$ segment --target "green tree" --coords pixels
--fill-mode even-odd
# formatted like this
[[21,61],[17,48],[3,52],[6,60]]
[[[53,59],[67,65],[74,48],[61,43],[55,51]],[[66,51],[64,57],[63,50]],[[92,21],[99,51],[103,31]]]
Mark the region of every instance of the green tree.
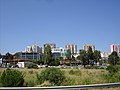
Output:
[[113,51],[111,54],[111,56],[110,54],[108,58],[109,64],[114,65],[118,64],[119,60],[119,57],[116,51]]
[[38,68],[37,64],[36,64],[32,62],[31,62],[27,64],[27,68],[31,69],[32,68],[38,69],[36,68]]
[[75,57],[72,55],[71,59],[74,60],[75,60]]
[[58,59],[52,59],[49,64],[51,66],[58,66],[60,64],[60,60]]
[[7,54],[6,52],[5,59],[13,59],[13,55],[8,52]]
[[52,51],[51,53],[51,48],[48,44],[46,47],[45,45],[44,52],[44,64],[49,65],[49,64],[53,58]]
[[1,52],[0,54],[0,58],[2,58]]
[[91,47],[90,46],[87,52],[88,62],[89,65],[90,63],[93,67],[94,63],[94,54]]
[[68,49],[66,54],[66,58],[70,60],[71,58],[71,51],[72,50]]
[[94,52],[94,59],[96,63],[100,61],[99,60],[101,59],[101,56],[100,51],[96,50]]
[[2,84],[2,86],[9,87],[22,86],[23,86],[24,82],[24,77],[23,73],[17,70],[13,69],[8,69],[4,70],[0,78],[0,80]]
[[32,60],[32,62],[39,65],[44,63],[42,59],[38,59],[40,60]]
[[87,63],[87,54],[85,50],[80,50],[80,58],[82,62],[82,63],[84,66],[84,68]]
[[16,52],[13,56],[15,58],[19,59],[20,57],[20,52]]
[[77,59],[81,61],[82,65],[84,65],[84,68],[87,63],[87,54],[85,50],[79,50],[79,56],[77,56]]
[[37,74],[37,78],[39,83],[41,84],[45,82],[45,81],[49,81],[52,85],[60,85],[63,81],[65,78],[64,74],[60,69],[56,68],[47,68],[44,70],[39,74]]

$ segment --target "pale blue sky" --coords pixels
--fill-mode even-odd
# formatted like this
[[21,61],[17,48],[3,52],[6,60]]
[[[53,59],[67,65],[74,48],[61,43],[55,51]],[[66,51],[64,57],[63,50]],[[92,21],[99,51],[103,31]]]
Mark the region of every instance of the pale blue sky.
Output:
[[110,51],[110,44],[120,44],[120,0],[0,0],[0,53],[4,53],[8,52],[12,53],[18,51],[23,51],[24,49],[27,45],[38,44],[42,47],[44,43],[52,42],[57,44],[57,46],[62,47],[66,44],[70,43],[77,44],[78,46],[78,50],[81,49],[83,44],[94,44],[98,50],[105,51]]

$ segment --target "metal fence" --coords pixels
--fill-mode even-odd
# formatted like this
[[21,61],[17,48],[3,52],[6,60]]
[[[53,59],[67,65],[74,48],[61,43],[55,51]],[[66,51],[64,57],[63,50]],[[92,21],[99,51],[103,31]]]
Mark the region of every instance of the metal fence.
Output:
[[81,90],[85,89],[89,89],[100,88],[115,87],[120,87],[120,82],[118,83],[113,83],[99,84],[86,85],[82,85],[70,86],[61,86],[47,87],[0,87],[0,90],[49,90],[47,89],[55,90],[59,90],[57,89],[62,90],[71,90],[69,89],[74,90],[78,90],[83,89]]

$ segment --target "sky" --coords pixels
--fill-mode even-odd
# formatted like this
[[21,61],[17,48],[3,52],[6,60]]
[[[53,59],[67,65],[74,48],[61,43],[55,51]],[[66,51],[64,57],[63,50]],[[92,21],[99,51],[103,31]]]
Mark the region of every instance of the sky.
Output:
[[78,46],[78,50],[82,49],[83,44],[94,44],[96,49],[102,51],[102,52],[106,52],[110,51],[110,45],[113,44],[120,44],[120,0],[0,0],[0,53],[4,53],[8,52],[13,53],[19,51],[23,51],[27,45],[37,44],[43,47],[43,44],[48,43],[54,43],[59,47],[64,47],[65,44],[75,44]]

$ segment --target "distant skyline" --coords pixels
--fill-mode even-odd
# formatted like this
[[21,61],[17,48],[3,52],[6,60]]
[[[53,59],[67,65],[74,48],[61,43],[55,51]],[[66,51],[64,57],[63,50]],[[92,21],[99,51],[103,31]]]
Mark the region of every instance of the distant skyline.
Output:
[[110,45],[113,44],[120,44],[120,0],[0,0],[0,53],[4,54],[4,53],[8,52],[13,53],[17,51],[23,51],[27,45],[37,44],[43,47],[43,44],[48,43],[54,43],[59,47],[64,47],[64,45],[69,43],[71,44],[75,44],[78,46],[78,50],[81,49],[84,44],[94,44],[96,49],[101,51],[106,52],[110,51]]

